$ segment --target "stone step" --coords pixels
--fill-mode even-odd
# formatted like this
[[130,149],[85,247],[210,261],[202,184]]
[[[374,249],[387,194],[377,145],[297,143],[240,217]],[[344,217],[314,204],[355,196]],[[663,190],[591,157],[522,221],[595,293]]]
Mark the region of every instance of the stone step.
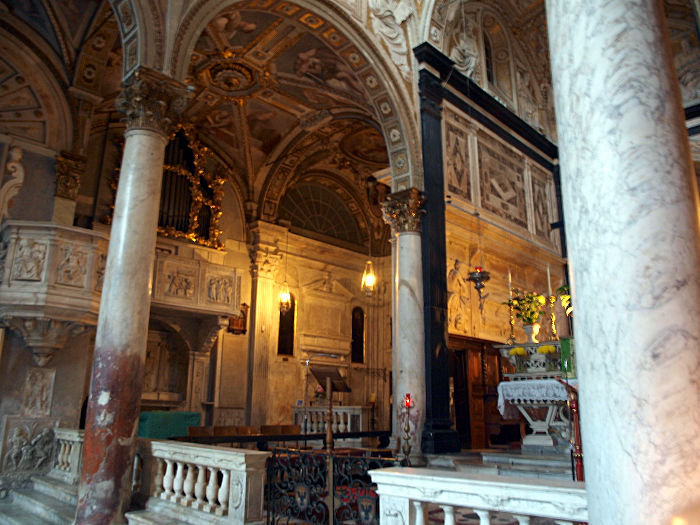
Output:
[[14,504],[38,517],[55,525],[71,525],[75,518],[76,510],[76,506],[72,505],[40,492],[28,489],[17,489],[12,491],[12,500]]
[[78,489],[77,485],[71,485],[60,480],[54,478],[42,476],[32,478],[34,490],[39,492],[75,507],[77,506],[78,496]]
[[129,525],[189,525],[188,522],[178,520],[162,513],[149,510],[141,510],[139,511],[131,511],[126,513],[125,516],[127,518]]
[[0,503],[0,525],[53,525],[53,523],[37,516],[30,511],[23,508],[11,501]]

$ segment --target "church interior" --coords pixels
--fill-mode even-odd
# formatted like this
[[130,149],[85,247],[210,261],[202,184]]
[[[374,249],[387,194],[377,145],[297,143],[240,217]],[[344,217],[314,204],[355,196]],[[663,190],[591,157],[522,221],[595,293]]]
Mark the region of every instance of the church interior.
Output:
[[[633,490],[659,491],[659,515],[646,523],[670,523],[660,513],[700,504],[690,487],[700,481],[699,432],[700,264],[700,3],[696,0],[596,0],[564,13],[568,2],[546,0],[7,0],[0,4],[0,509],[33,474],[50,467],[46,437],[67,429],[84,432],[83,467],[71,480],[80,487],[77,523],[121,523],[138,434],[144,438],[144,421],[159,414],[187,414],[194,427],[294,427],[332,402],[364,431],[389,430],[392,448],[400,441],[404,396],[413,394],[410,443],[417,456],[513,446],[531,431],[517,411],[506,418],[499,409],[497,387],[519,362],[514,348],[529,340],[513,296],[530,290],[542,297],[539,340],[544,343],[576,341],[576,369],[563,372],[580,380],[583,445],[590,523],[636,523]],[[609,53],[593,36],[596,19],[641,24],[621,37],[661,43],[664,53],[652,65],[634,56],[635,45]],[[634,123],[635,88],[661,97],[666,105]],[[628,143],[625,133],[649,124],[652,146],[602,155]],[[620,97],[616,116],[596,117],[606,95]],[[652,475],[660,456],[667,462],[659,472],[683,473],[671,484]],[[328,394],[323,374],[341,378],[348,391]],[[660,410],[672,420],[663,432],[649,429]],[[657,224],[652,241],[635,221],[639,216]],[[687,425],[678,439],[668,436],[684,420]],[[610,497],[610,483],[630,486]],[[631,396],[644,408],[630,408],[623,395]],[[582,89],[565,75],[588,81]],[[626,440],[643,428],[647,438]],[[573,317],[561,297],[572,298]]]

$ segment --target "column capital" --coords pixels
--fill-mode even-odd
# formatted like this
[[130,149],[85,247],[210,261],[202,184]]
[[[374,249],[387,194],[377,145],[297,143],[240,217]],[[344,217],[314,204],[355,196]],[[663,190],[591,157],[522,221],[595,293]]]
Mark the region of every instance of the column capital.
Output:
[[260,277],[273,279],[279,265],[283,258],[283,250],[287,249],[285,241],[287,234],[287,229],[281,226],[261,221],[256,221],[249,226],[249,237],[247,245],[249,253],[251,274],[253,278]]
[[415,188],[414,188],[390,194],[381,204],[383,217],[384,221],[390,225],[393,235],[405,232],[421,232],[421,214],[425,212],[422,208],[424,202],[421,192]]
[[140,129],[146,129],[167,135],[176,123],[177,117],[185,108],[188,100],[191,95],[184,85],[165,75],[149,69],[139,68],[122,83],[122,91],[116,102],[117,109],[126,114],[127,130]]

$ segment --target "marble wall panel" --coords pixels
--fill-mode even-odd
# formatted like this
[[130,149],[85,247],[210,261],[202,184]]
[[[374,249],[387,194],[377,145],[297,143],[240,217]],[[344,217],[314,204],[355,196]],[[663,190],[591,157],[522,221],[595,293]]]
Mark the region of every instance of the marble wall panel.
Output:
[[452,197],[468,203],[472,202],[472,197],[469,143],[469,136],[466,121],[455,112],[448,109],[444,111],[444,145],[445,153],[443,157],[445,165],[444,170],[446,185],[446,193]]

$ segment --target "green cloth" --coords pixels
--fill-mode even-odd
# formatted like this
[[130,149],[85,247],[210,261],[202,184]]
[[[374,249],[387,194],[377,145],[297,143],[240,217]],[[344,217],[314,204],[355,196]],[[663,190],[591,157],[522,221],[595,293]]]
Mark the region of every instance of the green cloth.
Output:
[[139,420],[138,437],[157,439],[166,439],[172,437],[187,436],[187,430],[189,426],[200,426],[201,422],[200,412],[170,411],[147,411],[140,414]]

